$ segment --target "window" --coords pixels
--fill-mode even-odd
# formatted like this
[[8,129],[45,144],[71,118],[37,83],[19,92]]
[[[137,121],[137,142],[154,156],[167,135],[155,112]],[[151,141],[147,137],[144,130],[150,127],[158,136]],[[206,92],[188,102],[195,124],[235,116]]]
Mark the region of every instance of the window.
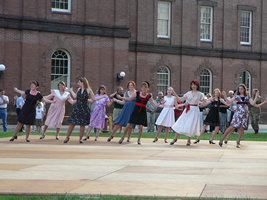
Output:
[[212,75],[211,71],[207,69],[203,69],[200,74],[200,91],[204,93],[205,94],[211,93],[212,91]]
[[251,35],[252,19],[252,12],[250,11],[241,11],[240,26],[240,44],[250,45],[251,43]]
[[162,67],[160,67],[157,72],[157,92],[158,92],[162,91],[165,95],[167,91],[167,90],[170,85],[170,72],[168,68],[169,67],[164,66]]
[[57,51],[53,53],[51,60],[51,89],[57,89],[57,86],[58,82],[63,81],[65,82],[68,87],[69,87],[70,83],[70,57],[68,53],[63,50],[57,50]]
[[212,41],[212,32],[213,14],[213,8],[211,7],[202,6],[201,9],[200,29],[200,40],[203,41]]
[[243,71],[241,74],[240,79],[240,83],[242,83],[246,85],[249,92],[251,92],[251,76],[250,72],[246,71]]
[[171,4],[172,3],[168,2],[159,1],[158,4],[158,19],[157,30],[157,34],[159,38],[169,38],[170,36],[170,20]]
[[70,12],[71,10],[71,0],[52,0],[52,11],[61,12]]

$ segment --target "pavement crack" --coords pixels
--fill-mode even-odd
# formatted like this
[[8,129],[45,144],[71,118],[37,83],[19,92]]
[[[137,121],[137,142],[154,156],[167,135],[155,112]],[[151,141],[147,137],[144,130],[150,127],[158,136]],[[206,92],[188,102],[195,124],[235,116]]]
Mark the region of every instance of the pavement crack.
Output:
[[205,184],[205,186],[203,188],[202,192],[200,194],[199,198],[201,198],[205,189],[206,189],[207,184]]
[[120,168],[116,170],[115,170],[103,175],[91,180],[91,181],[95,181],[100,179],[106,176],[110,175],[119,171],[124,168],[126,167],[124,166]]

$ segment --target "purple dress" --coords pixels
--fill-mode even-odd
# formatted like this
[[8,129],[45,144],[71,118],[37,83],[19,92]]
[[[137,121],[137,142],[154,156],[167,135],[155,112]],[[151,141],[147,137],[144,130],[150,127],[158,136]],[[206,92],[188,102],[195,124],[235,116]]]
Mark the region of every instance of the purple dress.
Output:
[[[106,105],[109,100],[109,98],[108,97],[95,101],[95,105],[90,119],[90,127],[99,128],[104,128],[105,124],[105,123]],[[96,93],[96,97],[98,97],[101,95],[97,94]]]
[[235,98],[235,99],[237,103],[237,109],[236,109],[231,122],[231,126],[236,127],[234,128],[239,128],[241,127],[245,129],[248,125],[248,106],[250,97],[248,96],[242,97],[239,95],[238,94]]

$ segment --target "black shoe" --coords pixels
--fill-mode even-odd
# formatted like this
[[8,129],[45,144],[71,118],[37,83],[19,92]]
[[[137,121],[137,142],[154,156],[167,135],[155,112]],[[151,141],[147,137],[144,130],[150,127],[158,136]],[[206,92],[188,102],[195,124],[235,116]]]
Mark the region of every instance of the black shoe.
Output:
[[240,148],[240,143],[237,143],[236,148]]
[[166,140],[163,141],[166,143],[168,143],[168,141]]
[[188,141],[186,145],[186,146],[190,146],[191,145],[191,141]]
[[88,140],[90,137],[91,136],[87,136],[82,140],[84,141]]
[[119,144],[123,144],[122,143],[124,139],[125,138],[121,138],[119,141]]
[[177,140],[178,139],[173,139],[173,140],[170,144],[170,145],[174,145],[175,142],[176,144]]
[[209,140],[209,144],[217,144],[215,143],[211,140]]
[[110,142],[113,138],[113,136],[110,136],[107,140],[107,142]]
[[141,142],[139,141],[136,142],[138,143],[136,144],[141,145]]
[[227,144],[228,142],[228,140],[225,140],[224,143]]
[[78,142],[81,144],[84,142],[81,140]]
[[258,130],[255,130],[255,134],[258,134]]
[[130,139],[127,139],[128,144],[130,141]]
[[198,140],[197,138],[194,142],[194,144],[196,144],[200,142],[199,138]]
[[223,146],[223,142],[224,141],[220,140],[219,145],[221,148]]
[[153,141],[153,143],[157,142],[158,140],[157,136]]
[[17,140],[17,136],[13,136],[9,141],[14,142],[12,141]]
[[26,142],[30,142],[30,141],[27,137]]
[[66,138],[64,141],[64,143],[68,143],[69,142],[69,138]]

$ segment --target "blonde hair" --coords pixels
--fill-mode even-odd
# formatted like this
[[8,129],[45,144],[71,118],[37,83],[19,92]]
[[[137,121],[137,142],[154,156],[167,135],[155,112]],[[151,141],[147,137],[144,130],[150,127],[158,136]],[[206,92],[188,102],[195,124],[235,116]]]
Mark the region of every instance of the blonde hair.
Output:
[[82,82],[85,89],[91,88],[88,81],[85,77],[81,77],[79,80],[81,81],[79,82]]
[[217,91],[219,93],[218,98],[221,98],[221,92],[219,88],[215,88],[213,92],[213,97],[215,97],[215,92]]

